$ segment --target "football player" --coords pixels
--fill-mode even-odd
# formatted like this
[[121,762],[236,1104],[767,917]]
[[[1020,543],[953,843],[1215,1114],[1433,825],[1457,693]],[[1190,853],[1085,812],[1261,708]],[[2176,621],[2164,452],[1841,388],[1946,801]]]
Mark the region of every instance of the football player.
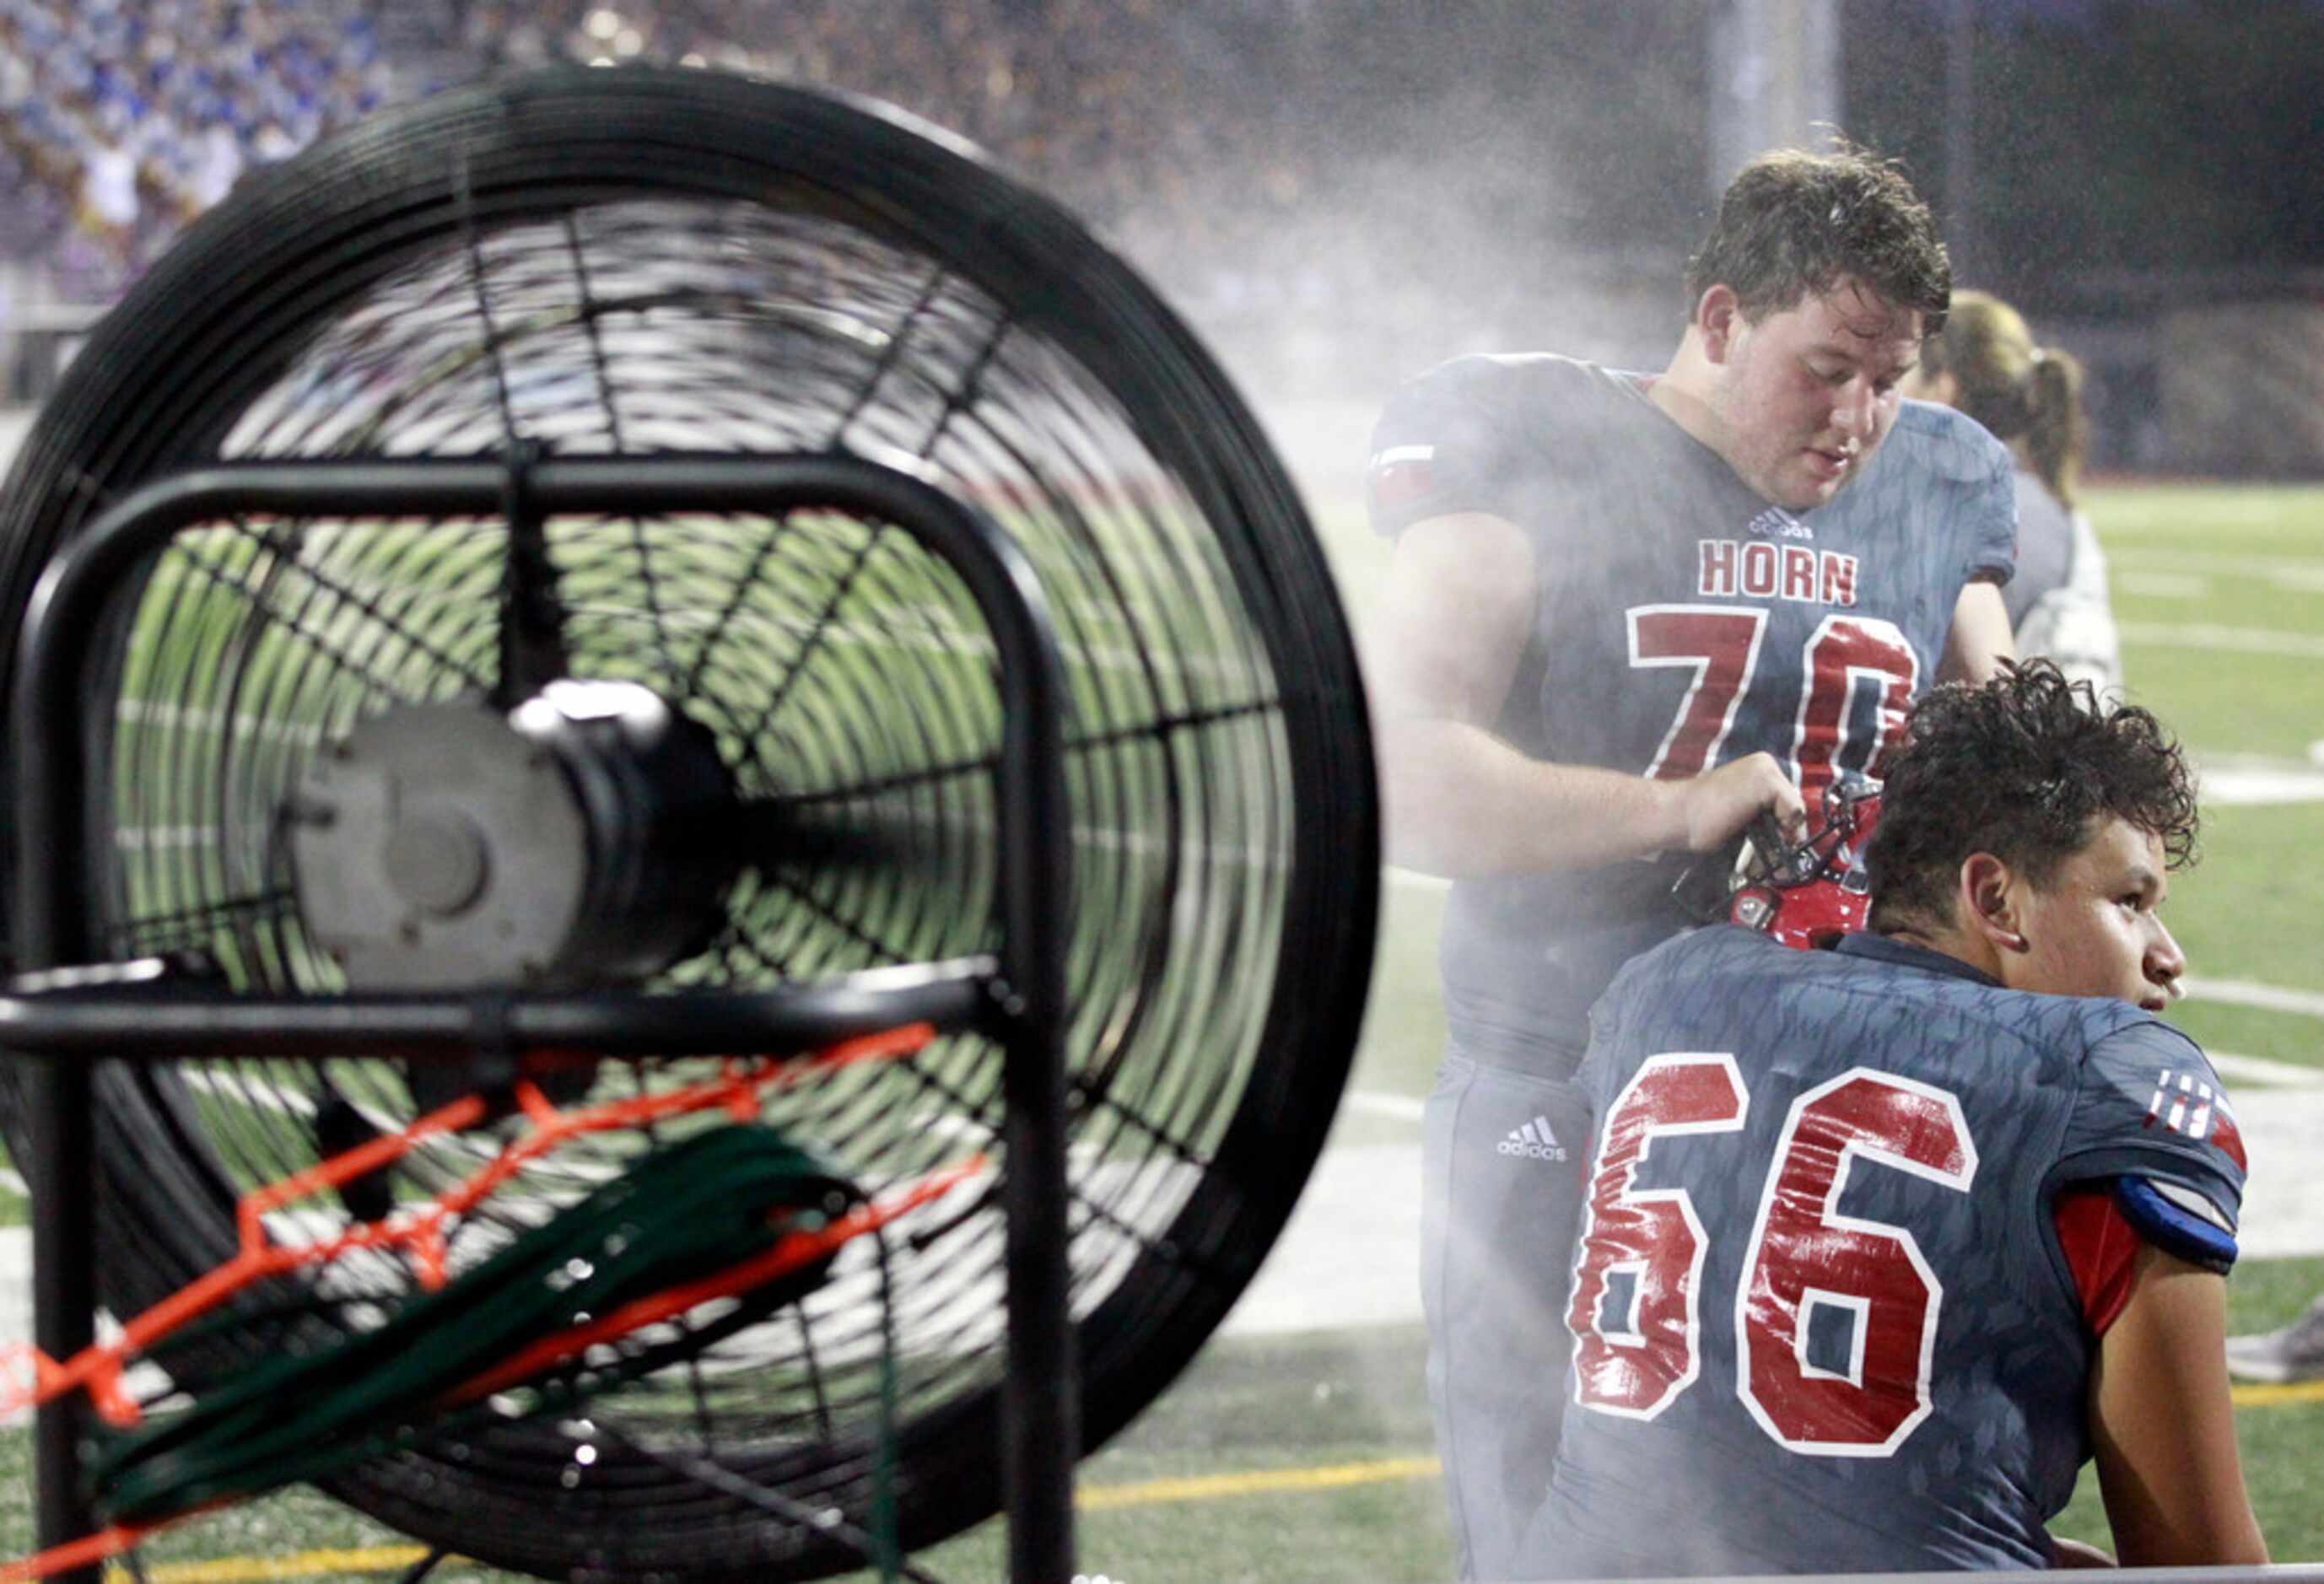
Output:
[[1689,320],[1667,369],[1649,377],[1548,355],[1458,359],[1397,392],[1377,428],[1368,483],[1374,525],[1397,540],[1370,654],[1392,854],[1399,863],[1454,879],[1439,955],[1450,1040],[1424,1125],[1423,1297],[1430,1331],[1429,1384],[1463,1573],[1495,1578],[1546,1482],[1563,1404],[1563,1305],[1586,1115],[1568,1081],[1587,1041],[1586,1009],[1621,963],[1693,921],[1669,894],[1676,858],[1717,848],[1762,811],[1796,829],[1835,777],[1876,772],[1906,707],[1941,672],[1981,678],[2010,648],[1999,585],[2012,567],[2014,496],[2009,453],[1956,411],[1902,401],[1897,386],[1947,311],[1950,272],[1930,211],[1893,165],[1848,147],[1762,156],[1737,176],[1688,274]]
[[2232,1110],[2201,1050],[2158,1018],[2186,963],[2160,915],[2169,872],[2191,855],[2197,807],[2181,753],[2143,709],[2111,708],[2043,659],[1981,686],[1942,686],[1920,704],[1891,769],[1868,853],[1871,926],[1825,950],[1791,950],[1757,931],[1718,926],[1679,938],[1629,963],[1592,1011],[1593,1039],[1579,1076],[1600,1116],[1567,1322],[1576,1344],[1552,1488],[1519,1549],[1519,1578],[2044,1568],[2059,1559],[2045,1531],[2091,1453],[2123,1564],[2264,1564],[2268,1555],[2243,1487],[2222,1343],[2245,1158]]

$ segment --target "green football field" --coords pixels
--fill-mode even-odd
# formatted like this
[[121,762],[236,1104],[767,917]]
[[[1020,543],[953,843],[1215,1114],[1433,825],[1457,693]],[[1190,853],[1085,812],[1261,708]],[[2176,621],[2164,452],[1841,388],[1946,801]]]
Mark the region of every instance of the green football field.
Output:
[[[2190,955],[2196,990],[2172,1016],[2218,1054],[2243,1115],[2324,1115],[2324,961],[2316,914],[2324,898],[2324,505],[2323,490],[2162,485],[2099,491],[2089,504],[2109,554],[2131,692],[2179,731],[2206,771],[2204,861],[2174,881],[2167,916]],[[1450,1561],[1421,1381],[1422,1335],[1412,1320],[1350,1327],[1323,1313],[1311,1329],[1221,1337],[1148,1414],[1082,1465],[1080,1553],[1086,1575],[1137,1584],[1178,1581],[1443,1579]],[[1413,1147],[1443,1027],[1434,997],[1433,935],[1443,893],[1430,885],[1391,874],[1372,1001],[1333,1148]],[[301,1491],[191,1523],[147,1547],[145,1576],[164,1582],[393,1577],[420,1555],[407,1541]],[[2324,1513],[2312,1472],[2324,1463],[2324,1385],[2239,1391],[2239,1424],[2253,1499],[2278,1561],[2324,1561]],[[2247,1259],[2230,1285],[2233,1326],[2241,1331],[2281,1323],[2324,1285],[2324,1224],[2292,1220],[2277,1257]],[[1351,504],[1323,502],[1322,520],[1360,631],[1385,557]],[[29,1450],[22,1428],[0,1435],[0,1553],[19,1554],[31,1544]],[[1006,1571],[997,1521],[917,1560],[945,1579],[991,1579]],[[2310,1143],[2255,1159],[2255,1175],[2324,1207],[2324,1128]],[[2061,1533],[2104,1544],[2106,1522],[2086,1471],[2083,1489],[2056,1526]],[[1379,1282],[1414,1285],[1409,1269],[1381,1268]],[[481,1572],[448,1563],[433,1577]]]

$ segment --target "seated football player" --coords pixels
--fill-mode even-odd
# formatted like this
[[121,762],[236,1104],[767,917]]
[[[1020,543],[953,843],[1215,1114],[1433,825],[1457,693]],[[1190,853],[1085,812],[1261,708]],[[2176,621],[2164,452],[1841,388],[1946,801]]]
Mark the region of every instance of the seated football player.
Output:
[[1821,950],[1790,950],[1764,932],[1721,924],[1680,937],[1628,963],[1597,1005],[1580,1075],[1598,1118],[1568,1323],[1576,1350],[1552,1483],[1521,1546],[1521,1577],[1571,1577],[2040,1568],[2081,1559],[2046,1533],[2091,1456],[2123,1564],[2261,1564],[2268,1559],[2239,1469],[2222,1340],[2246,1162],[2233,1112],[2203,1052],[2159,1018],[2186,963],[2160,916],[2169,873],[2191,857],[2198,812],[2181,752],[2144,710],[2107,707],[2042,660],[1978,687],[1940,687],[1914,711],[1868,846],[1869,927]]

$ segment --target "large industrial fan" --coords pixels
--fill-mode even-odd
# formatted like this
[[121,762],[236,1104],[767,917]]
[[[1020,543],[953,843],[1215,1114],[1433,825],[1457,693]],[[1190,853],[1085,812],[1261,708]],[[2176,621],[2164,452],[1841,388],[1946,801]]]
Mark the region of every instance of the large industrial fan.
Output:
[[[1365,715],[1347,630],[1298,501],[1232,390],[1158,299],[1067,215],[940,133],[874,106],[703,71],[565,71],[432,98],[254,176],[189,232],[93,334],[23,449],[0,508],[0,595],[26,647],[10,654],[15,1045],[55,1054],[0,1062],[8,1147],[69,1206],[77,1126],[41,1073],[86,1074],[95,1239],[77,1294],[128,1321],[242,1258],[244,1281],[142,1347],[119,1423],[68,1443],[90,1515],[135,1524],[295,1477],[442,1549],[547,1576],[819,1577],[923,1546],[1002,1507],[1012,1384],[1006,1316],[1042,1134],[1021,1127],[1012,1018],[1051,1011],[1020,1045],[1061,1054],[1054,1231],[1085,1446],[1126,1424],[1191,1358],[1259,1266],[1313,1164],[1346,1074],[1372,950],[1378,833]],[[918,1015],[892,1037],[865,1029],[866,1008]],[[796,1239],[773,1266],[744,1239]]]

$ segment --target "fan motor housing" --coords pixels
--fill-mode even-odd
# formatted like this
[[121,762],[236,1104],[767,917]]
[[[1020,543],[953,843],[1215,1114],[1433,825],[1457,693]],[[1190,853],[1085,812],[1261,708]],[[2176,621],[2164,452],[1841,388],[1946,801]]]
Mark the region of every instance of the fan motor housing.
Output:
[[504,714],[480,699],[409,705],[367,719],[318,756],[285,809],[300,911],[307,930],[359,990],[395,990],[569,986],[644,978],[702,946],[716,927],[733,867],[725,841],[733,788],[709,734],[643,686],[620,682],[558,681]]

